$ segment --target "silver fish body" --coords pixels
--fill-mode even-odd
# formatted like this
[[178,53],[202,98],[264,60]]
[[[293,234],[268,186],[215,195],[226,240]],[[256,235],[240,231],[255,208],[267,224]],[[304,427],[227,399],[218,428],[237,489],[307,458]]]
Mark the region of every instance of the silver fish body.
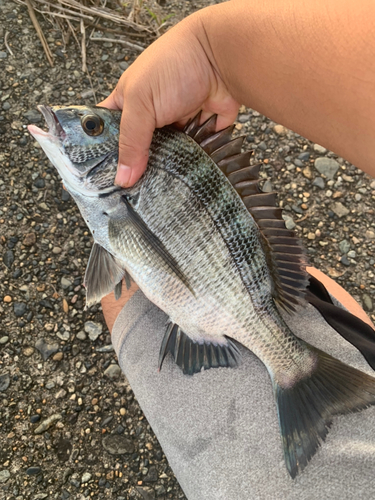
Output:
[[156,130],[152,141],[148,167],[143,177],[131,189],[120,189],[113,186],[117,163],[118,113],[102,109],[78,107],[41,109],[51,130],[47,134],[33,126],[28,127],[56,167],[76,202],[94,237],[95,244],[86,275],[88,301],[98,300],[113,289],[125,274],[129,274],[149,299],[169,315],[170,321],[162,347],[160,365],[167,352],[171,352],[177,364],[189,373],[199,372],[202,367],[233,366],[238,363],[238,352],[231,338],[244,345],[263,361],[271,377],[276,400],[287,468],[292,477],[304,468],[326,435],[334,414],[355,411],[375,403],[375,380],[319,351],[296,337],[287,327],[276,304],[278,297],[293,308],[300,300],[305,284],[303,256],[280,221],[273,221],[273,211],[266,206],[270,198],[254,190],[254,180],[246,172],[252,172],[251,167],[245,167],[235,140],[227,144],[225,133],[215,133],[212,121],[201,128],[195,123],[194,138],[172,128]]

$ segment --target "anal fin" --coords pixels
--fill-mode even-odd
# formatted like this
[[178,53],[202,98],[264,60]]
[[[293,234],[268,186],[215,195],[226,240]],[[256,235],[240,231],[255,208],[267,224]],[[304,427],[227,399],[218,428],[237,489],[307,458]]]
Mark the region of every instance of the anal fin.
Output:
[[200,343],[194,341],[181,330],[179,326],[173,323],[169,323],[161,345],[158,367],[159,371],[167,354],[171,353],[177,365],[182,369],[184,374],[192,375],[200,372],[203,367],[206,370],[210,368],[225,367],[236,367],[239,363],[240,357],[240,353],[236,345],[229,338],[226,345],[217,345],[208,342]]

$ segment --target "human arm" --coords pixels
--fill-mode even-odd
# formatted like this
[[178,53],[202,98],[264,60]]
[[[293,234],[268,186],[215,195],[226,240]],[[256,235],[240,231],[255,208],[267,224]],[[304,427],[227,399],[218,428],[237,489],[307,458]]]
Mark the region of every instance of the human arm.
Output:
[[337,153],[371,175],[375,175],[375,153],[373,132],[375,128],[375,44],[373,34],[375,14],[375,2],[364,0],[359,3],[354,0],[274,0],[260,1],[234,0],[203,9],[185,19],[150,46],[122,76],[115,90],[102,104],[109,107],[123,109],[120,139],[120,162],[132,168],[126,171],[127,178],[118,176],[116,182],[131,186],[142,174],[147,164],[148,150],[154,128],[175,122],[182,124],[202,108],[204,117],[214,113],[219,113],[218,128],[222,128],[232,122],[238,110],[238,103],[242,103]]

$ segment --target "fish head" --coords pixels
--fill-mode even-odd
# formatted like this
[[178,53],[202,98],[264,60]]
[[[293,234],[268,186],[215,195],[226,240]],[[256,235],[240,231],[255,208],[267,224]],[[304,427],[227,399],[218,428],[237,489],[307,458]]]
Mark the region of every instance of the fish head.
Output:
[[42,130],[34,125],[28,125],[28,130],[40,145],[59,173],[67,190],[73,194],[77,193],[91,197],[96,197],[112,190],[117,169],[118,153],[118,141],[121,112],[99,107],[81,106],[52,106],[41,105],[37,107],[44,117],[49,131]]

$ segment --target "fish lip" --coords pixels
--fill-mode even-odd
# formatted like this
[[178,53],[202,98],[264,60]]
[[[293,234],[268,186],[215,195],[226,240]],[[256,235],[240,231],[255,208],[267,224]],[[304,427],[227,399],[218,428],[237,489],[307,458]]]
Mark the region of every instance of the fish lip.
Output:
[[65,139],[66,135],[56,115],[50,106],[44,105],[38,105],[37,108],[40,111],[44,118],[48,129],[48,133],[61,140],[62,141]]

